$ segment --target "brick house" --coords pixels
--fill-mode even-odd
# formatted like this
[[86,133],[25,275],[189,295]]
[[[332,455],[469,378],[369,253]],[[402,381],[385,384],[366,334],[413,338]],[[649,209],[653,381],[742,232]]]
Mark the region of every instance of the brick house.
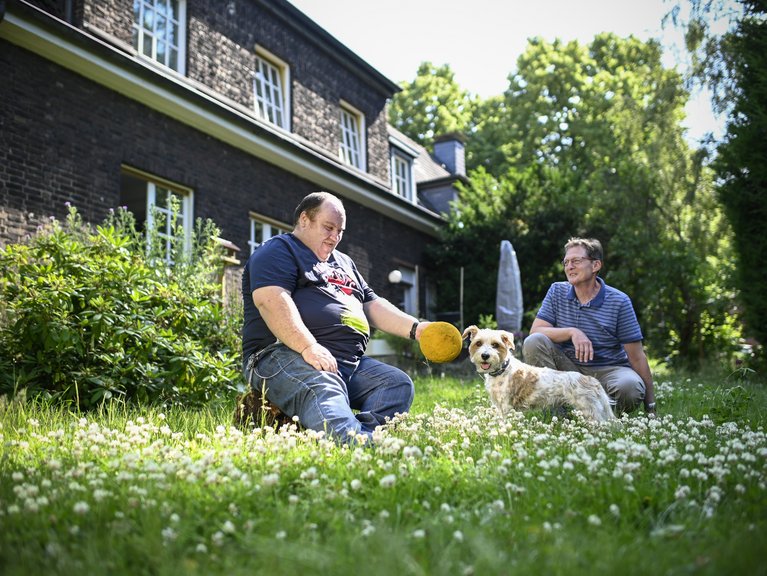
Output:
[[343,198],[349,221],[341,249],[352,256],[374,290],[415,314],[432,318],[429,269],[423,249],[438,236],[455,182],[464,178],[462,143],[454,138],[435,148],[440,160],[387,124],[387,102],[399,88],[285,0],[0,0],[0,230],[0,244],[19,240],[50,216],[65,217],[67,201],[75,205],[86,220],[99,222],[114,206],[128,206],[141,222],[162,215],[171,198],[178,201],[187,231],[197,217],[213,219],[240,261],[269,236],[292,229],[292,209],[307,192],[323,189]]

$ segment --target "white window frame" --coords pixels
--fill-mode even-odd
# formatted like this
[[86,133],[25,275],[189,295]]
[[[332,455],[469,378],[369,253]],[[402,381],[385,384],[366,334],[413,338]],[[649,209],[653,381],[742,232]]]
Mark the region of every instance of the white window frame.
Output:
[[[164,241],[164,258],[167,264],[174,264],[172,256],[173,237],[172,224],[173,216],[169,208],[157,206],[158,195],[176,195],[180,200],[180,212],[179,216],[184,234],[184,249],[187,253],[191,250],[192,230],[192,212],[193,206],[191,194],[181,194],[177,191],[150,181],[147,184],[147,229],[156,228],[157,236]],[[164,223],[156,223],[155,219],[159,214],[164,218]],[[163,204],[168,205],[168,197]]]
[[[182,75],[186,74],[185,66],[186,62],[186,0],[134,0],[134,14],[132,26],[134,47],[138,53],[171,69]],[[163,28],[159,26],[164,21],[170,21],[171,26]],[[174,49],[176,54],[176,66],[172,65],[172,56]],[[166,46],[164,57],[157,49]],[[145,25],[151,25],[151,29]],[[173,15],[174,9],[177,13]]]
[[415,200],[414,165],[414,161],[412,157],[403,153],[393,147],[391,150],[391,168],[392,192],[404,198],[413,204]]
[[290,91],[290,69],[288,64],[266,50],[257,45],[255,49],[255,69],[253,75],[253,90],[254,108],[256,115],[260,118],[285,130],[290,131],[291,110],[290,105],[291,98]]
[[[194,200],[193,190],[129,167],[123,166],[122,173],[136,182],[144,183],[146,187],[145,210],[145,230],[151,229],[158,225],[156,232],[159,238],[163,239],[165,247],[164,252],[164,260],[169,264],[173,264],[172,251],[172,215],[168,205],[167,195],[172,194],[180,200],[180,211],[178,218],[182,227],[184,236],[184,250],[188,254],[191,250],[194,216],[193,212]],[[164,203],[165,207],[157,206],[157,200],[160,195],[166,195]],[[156,215],[163,215],[164,223],[155,222]],[[150,238],[147,234],[147,249],[149,249]]]
[[339,156],[343,162],[363,171],[366,165],[366,134],[365,119],[363,114],[352,106],[347,103],[342,101],[340,111],[340,129]]
[[248,242],[250,255],[254,252],[257,247],[267,240],[274,236],[292,231],[292,227],[288,225],[252,212],[250,215],[250,234]]

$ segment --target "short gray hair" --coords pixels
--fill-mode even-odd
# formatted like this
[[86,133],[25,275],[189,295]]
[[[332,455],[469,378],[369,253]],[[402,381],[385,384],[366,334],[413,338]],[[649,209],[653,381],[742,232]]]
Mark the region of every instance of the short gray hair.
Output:
[[588,259],[603,261],[603,250],[601,242],[594,238],[589,238],[571,237],[564,246],[565,254],[571,247],[580,246],[586,249]]

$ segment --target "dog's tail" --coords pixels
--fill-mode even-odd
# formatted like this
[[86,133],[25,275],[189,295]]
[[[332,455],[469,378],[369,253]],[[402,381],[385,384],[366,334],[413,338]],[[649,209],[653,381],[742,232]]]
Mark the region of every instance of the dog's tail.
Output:
[[612,408],[610,399],[600,382],[595,378],[584,375],[579,375],[578,379],[582,393],[575,396],[580,398],[580,404],[579,408],[591,419],[599,421],[607,421],[615,418]]
[[613,402],[604,390],[600,386],[599,403],[600,413],[598,419],[604,421],[615,419],[615,415],[613,411]]

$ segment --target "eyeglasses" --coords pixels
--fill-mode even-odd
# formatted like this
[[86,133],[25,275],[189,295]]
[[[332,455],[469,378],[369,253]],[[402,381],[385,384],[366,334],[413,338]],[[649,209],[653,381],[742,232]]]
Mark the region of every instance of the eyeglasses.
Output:
[[583,257],[575,257],[570,259],[564,259],[562,262],[563,267],[567,268],[570,263],[577,267],[585,260],[591,261],[595,260],[593,258]]

